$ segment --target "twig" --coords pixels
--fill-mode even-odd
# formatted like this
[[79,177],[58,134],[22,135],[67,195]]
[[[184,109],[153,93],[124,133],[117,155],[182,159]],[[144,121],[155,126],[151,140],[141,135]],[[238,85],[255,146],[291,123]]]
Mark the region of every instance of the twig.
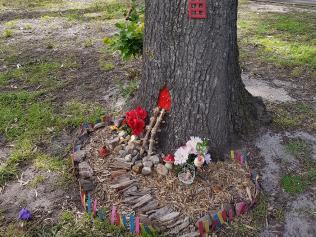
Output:
[[151,136],[149,142],[150,142],[149,145],[148,155],[149,157],[152,153],[154,142],[154,138],[157,132],[159,126],[162,121],[162,119],[166,111],[164,110],[166,109],[162,109],[160,112],[159,116],[151,132]]
[[149,137],[149,135],[151,131],[154,126],[158,116],[160,110],[159,107],[156,107],[154,110],[153,116],[150,119],[150,123],[147,129],[145,137],[144,137],[140,153],[141,157],[142,156],[145,150],[145,148],[147,145]]

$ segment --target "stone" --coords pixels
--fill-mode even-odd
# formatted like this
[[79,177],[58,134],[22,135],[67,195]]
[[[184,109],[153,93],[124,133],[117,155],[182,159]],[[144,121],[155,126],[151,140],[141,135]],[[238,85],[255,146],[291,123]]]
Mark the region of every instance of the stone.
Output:
[[158,155],[155,155],[150,157],[150,161],[152,161],[155,166],[157,164],[160,163],[160,160]]
[[113,151],[115,152],[113,153],[119,153],[120,150],[123,150],[123,146],[121,145],[119,145],[115,147]]
[[130,162],[132,161],[132,155],[131,154],[127,154],[124,158],[125,161]]
[[135,149],[135,144],[133,143],[129,143],[131,144],[128,144],[125,148],[126,151],[131,152]]
[[119,176],[126,174],[128,172],[125,170],[117,170],[115,171],[111,171],[111,178],[113,179],[118,177]]
[[121,150],[118,152],[121,157],[124,157],[129,153],[125,150]]
[[150,175],[152,173],[152,169],[149,167],[144,167],[142,170],[142,174],[145,175]]
[[143,161],[143,166],[146,167],[152,168],[153,166],[153,162],[151,161],[145,161],[144,163]]
[[168,174],[169,170],[162,164],[158,164],[156,170],[159,175],[166,176]]
[[79,181],[79,183],[82,189],[86,192],[88,192],[93,191],[93,190],[95,186],[92,180],[88,179],[84,179],[80,178]]
[[134,163],[135,164],[138,160],[139,162],[140,156],[139,154],[138,154],[136,155],[132,158],[132,163]]
[[119,138],[124,137],[128,134],[124,131],[120,131],[118,135]]
[[150,161],[150,157],[146,156],[142,158],[143,162],[148,161]]
[[121,169],[130,170],[132,166],[132,163],[130,162],[125,162],[124,159],[116,159],[116,160],[112,162],[109,166],[110,168]]
[[80,150],[78,151],[73,153],[73,160],[76,162],[81,162],[85,159],[86,155],[86,152],[84,150]]
[[132,150],[132,155],[135,156],[139,154],[137,153],[139,153],[137,149],[133,149],[135,150]]
[[109,145],[116,146],[119,142],[119,137],[116,137],[110,140],[108,140],[105,142]]
[[101,122],[96,124],[95,124],[94,128],[95,130],[106,126],[107,125],[103,122]]
[[132,168],[132,169],[135,173],[140,174],[142,171],[143,165],[141,164],[135,164]]
[[90,165],[86,162],[81,162],[79,165],[79,174],[81,178],[89,178],[93,176],[93,171]]

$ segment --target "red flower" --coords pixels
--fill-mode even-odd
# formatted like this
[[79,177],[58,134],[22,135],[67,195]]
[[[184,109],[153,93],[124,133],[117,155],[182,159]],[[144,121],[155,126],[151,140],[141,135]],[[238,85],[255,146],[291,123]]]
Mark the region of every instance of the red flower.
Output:
[[144,110],[143,110],[141,106],[138,106],[136,109],[137,115],[143,120],[145,120],[147,117],[147,112]]
[[137,136],[141,134],[143,132],[145,125],[144,119],[145,120],[147,116],[147,112],[146,111],[142,109],[143,108],[139,106],[135,109],[137,110],[132,110],[126,113],[126,120],[127,124],[132,130],[132,134]]

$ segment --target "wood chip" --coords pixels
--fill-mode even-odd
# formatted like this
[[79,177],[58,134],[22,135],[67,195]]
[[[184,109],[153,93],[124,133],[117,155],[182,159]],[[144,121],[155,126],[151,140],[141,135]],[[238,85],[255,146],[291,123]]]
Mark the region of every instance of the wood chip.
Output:
[[117,184],[110,185],[110,188],[115,189],[121,189],[126,187],[135,182],[133,181],[135,180],[127,180],[122,182],[121,182]]
[[109,165],[110,168],[119,169],[131,170],[131,168],[133,164],[134,163],[121,161],[120,160],[116,160]]
[[168,213],[170,213],[170,209],[168,207],[165,207],[161,208],[157,210],[152,214],[148,217],[151,219],[157,219],[161,216],[163,216],[167,214]]
[[154,200],[150,202],[141,208],[140,207],[139,212],[145,213],[149,211],[157,208],[159,204],[158,201]]
[[182,222],[180,225],[174,227],[173,226],[171,231],[167,233],[167,236],[175,234],[179,234],[182,230],[188,227],[190,223],[190,221],[189,217],[186,217]]
[[137,203],[131,208],[134,209],[135,209],[142,206],[153,199],[153,197],[149,194],[147,194],[137,199]]
[[181,214],[178,212],[172,212],[170,213],[169,213],[159,218],[159,221],[164,222],[172,220],[179,216]]
[[113,179],[124,174],[126,174],[127,171],[123,169],[124,170],[120,169],[122,170],[111,171],[111,178]]

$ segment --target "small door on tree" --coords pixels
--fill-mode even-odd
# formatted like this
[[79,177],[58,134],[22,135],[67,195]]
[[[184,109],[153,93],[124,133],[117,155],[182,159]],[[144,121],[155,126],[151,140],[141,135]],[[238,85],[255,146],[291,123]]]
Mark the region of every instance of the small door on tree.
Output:
[[200,19],[207,18],[207,11],[206,0],[189,0],[189,4],[188,8],[189,12],[189,18],[194,19]]

